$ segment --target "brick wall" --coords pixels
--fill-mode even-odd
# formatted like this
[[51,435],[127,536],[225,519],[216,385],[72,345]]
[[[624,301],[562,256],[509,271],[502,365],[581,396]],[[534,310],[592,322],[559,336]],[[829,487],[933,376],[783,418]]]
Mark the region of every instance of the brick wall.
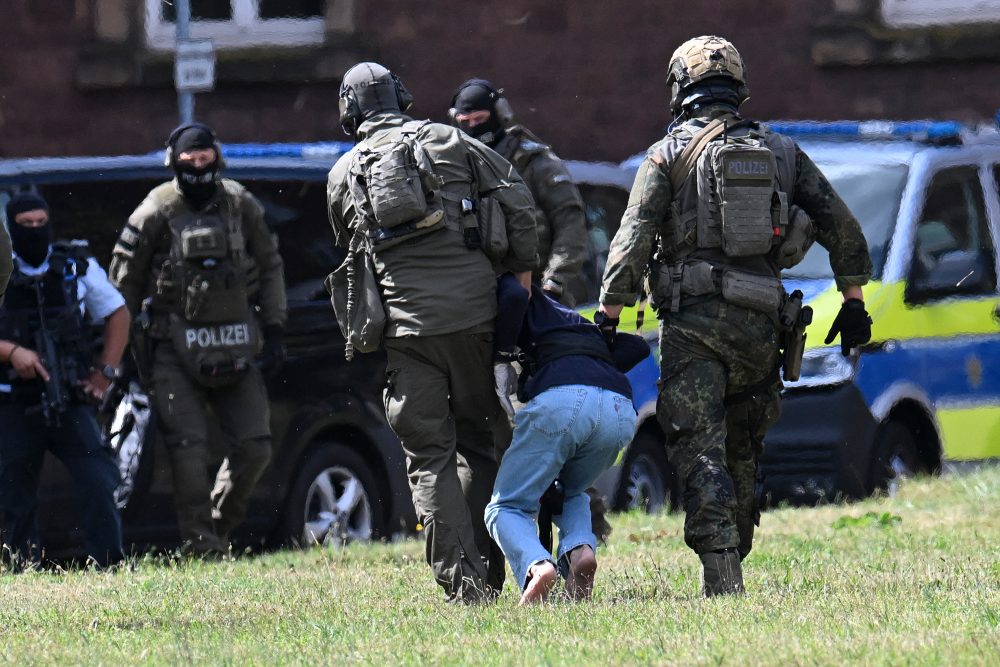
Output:
[[[719,0],[710,4],[675,0],[566,0],[486,2],[383,0],[360,0],[358,20],[363,53],[396,70],[416,97],[414,115],[443,120],[454,87],[469,76],[483,76],[504,87],[517,117],[569,158],[618,160],[645,147],[660,136],[667,119],[666,65],[673,48],[687,37],[714,32],[731,38],[747,60],[752,98],[744,111],[757,118],[954,118],[973,121],[989,119],[1000,105],[1000,51],[983,50],[982,43],[996,44],[995,28],[948,32],[950,41],[929,42],[925,33],[907,33],[888,38],[871,21],[874,0]],[[166,82],[81,91],[77,75],[82,51],[94,45],[94,0],[10,0],[4,3],[5,40],[0,53],[0,156],[144,152],[159,146],[176,120],[175,95]],[[286,141],[342,138],[336,120],[336,82],[308,80],[249,84],[245,75],[238,81],[222,81],[215,92],[197,97],[198,116],[217,126],[224,141]],[[259,66],[263,81],[268,65],[266,60]]]

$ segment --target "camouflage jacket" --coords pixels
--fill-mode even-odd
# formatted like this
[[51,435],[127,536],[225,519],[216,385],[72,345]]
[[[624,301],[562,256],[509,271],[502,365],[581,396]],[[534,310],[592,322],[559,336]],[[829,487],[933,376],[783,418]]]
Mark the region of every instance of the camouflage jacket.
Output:
[[[466,247],[461,232],[447,224],[441,229],[371,253],[388,317],[385,336],[436,335],[457,332],[481,325],[491,328],[496,313],[495,274],[493,265],[483,252]],[[505,215],[507,235],[510,247],[504,267],[515,272],[532,270],[537,264],[536,212],[528,189],[508,162],[487,147],[456,128],[438,123],[425,123],[414,136],[433,165],[434,174],[442,181],[441,189],[453,200],[472,195],[473,183],[478,184],[479,194],[489,195],[498,201]],[[327,190],[329,215],[337,245],[347,247],[360,220],[349,186],[350,171],[356,149],[352,149],[338,160],[330,171]],[[384,133],[396,131],[411,118],[402,114],[388,113],[375,116],[360,125],[357,139],[377,143]],[[459,216],[450,201],[446,201],[445,216]]]
[[[133,213],[125,225],[113,250],[109,273],[112,282],[122,293],[130,312],[135,316],[144,299],[153,295],[162,267],[170,252],[170,234],[168,222],[174,216],[195,210],[181,193],[174,180],[155,187]],[[259,305],[261,323],[265,326],[272,324],[284,325],[287,313],[287,304],[282,262],[275,238],[265,223],[263,208],[254,196],[235,180],[222,179],[218,193],[200,210],[218,207],[237,216],[241,222],[246,248],[243,270],[247,278],[248,291]]]
[[568,297],[570,283],[579,275],[588,251],[586,222],[582,198],[561,159],[532,133],[521,125],[514,125],[506,129],[505,135],[493,149],[510,162],[529,188],[539,210],[538,223],[539,262],[533,277],[542,285],[547,280],[553,280],[565,289]]
[[[621,225],[612,242],[603,278],[600,302],[611,305],[633,305],[637,299],[644,273],[654,253],[662,244],[661,231],[670,214],[674,196],[670,179],[671,168],[693,132],[713,118],[722,116],[725,112],[715,110],[700,118],[694,119],[652,146],[638,169]],[[769,146],[787,143],[793,148],[795,181],[792,188],[782,188],[790,194],[790,203],[797,205],[812,218],[817,242],[828,250],[838,289],[867,284],[872,267],[867,244],[858,222],[826,178],[807,155],[790,138],[768,132],[766,142]]]

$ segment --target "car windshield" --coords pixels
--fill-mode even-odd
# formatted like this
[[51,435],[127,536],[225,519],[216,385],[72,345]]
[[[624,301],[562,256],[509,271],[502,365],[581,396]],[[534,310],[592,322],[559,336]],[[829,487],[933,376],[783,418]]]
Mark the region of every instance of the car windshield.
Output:
[[[897,216],[908,170],[906,165],[860,165],[840,163],[825,163],[818,161],[818,165],[859,221],[869,246],[873,267],[873,278],[880,278],[889,243]],[[811,249],[801,263],[785,272],[785,277],[807,279],[831,279],[833,275],[827,251],[817,243]]]

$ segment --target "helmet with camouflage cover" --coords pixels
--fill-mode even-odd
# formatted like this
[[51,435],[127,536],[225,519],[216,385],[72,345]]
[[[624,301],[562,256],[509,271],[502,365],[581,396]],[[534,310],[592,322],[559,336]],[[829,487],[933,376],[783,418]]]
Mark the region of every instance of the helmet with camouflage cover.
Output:
[[353,136],[358,126],[365,120],[380,113],[391,112],[403,113],[413,104],[413,97],[396,75],[382,65],[372,62],[363,62],[352,67],[344,74],[339,93],[340,124],[346,133]]
[[686,41],[675,50],[671,58],[666,82],[671,92],[670,108],[675,116],[680,116],[684,107],[702,98],[720,95],[733,101],[737,107],[750,97],[746,81],[746,69],[741,56],[731,42],[719,36],[701,36]]

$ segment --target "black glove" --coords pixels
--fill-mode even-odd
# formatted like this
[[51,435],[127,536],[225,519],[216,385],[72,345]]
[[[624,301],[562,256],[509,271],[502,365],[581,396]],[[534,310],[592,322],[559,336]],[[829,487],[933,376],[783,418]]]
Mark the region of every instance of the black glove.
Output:
[[261,361],[261,370],[265,375],[272,376],[278,373],[282,368],[286,359],[286,349],[284,339],[284,328],[280,325],[273,324],[265,326],[263,330],[264,342]]
[[594,322],[599,328],[604,337],[609,348],[614,345],[617,327],[620,322],[620,318],[610,318],[602,311],[597,311],[594,316]]
[[867,342],[871,339],[871,330],[872,320],[865,308],[864,302],[859,299],[849,299],[844,302],[831,327],[823,343],[829,344],[840,334],[842,354],[847,357],[851,349]]

